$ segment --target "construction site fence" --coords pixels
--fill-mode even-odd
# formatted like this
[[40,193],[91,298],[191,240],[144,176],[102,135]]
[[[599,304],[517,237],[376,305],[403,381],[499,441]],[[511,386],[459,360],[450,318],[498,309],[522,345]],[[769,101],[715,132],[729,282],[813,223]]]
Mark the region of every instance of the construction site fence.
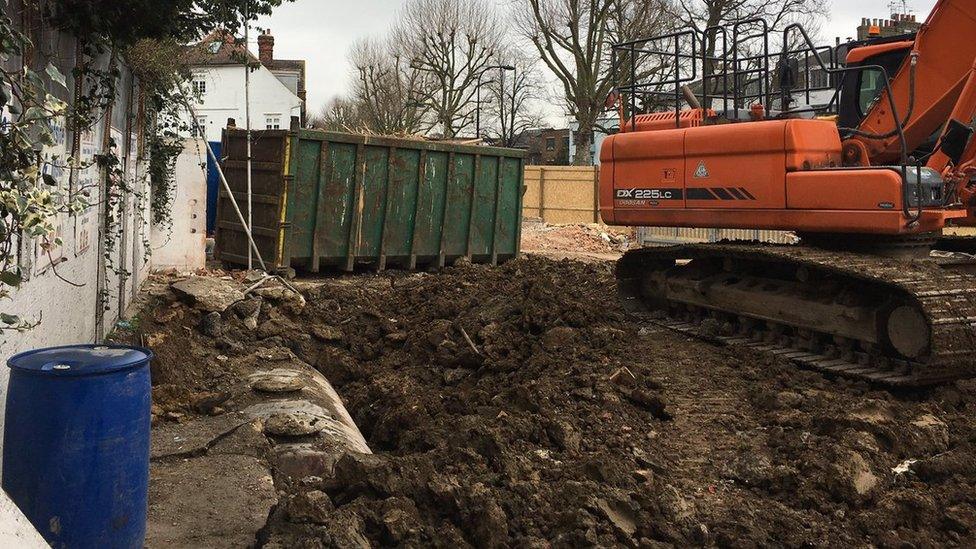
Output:
[[599,185],[598,168],[593,166],[526,166],[524,176],[525,191],[523,199],[523,216],[529,218],[541,218],[545,223],[556,224],[599,223]]
[[637,229],[637,239],[640,245],[645,246],[668,244],[715,242],[726,240],[736,240],[757,241],[773,243],[795,243],[797,239],[794,233],[785,231],[740,229],[694,228],[652,227],[642,227]]

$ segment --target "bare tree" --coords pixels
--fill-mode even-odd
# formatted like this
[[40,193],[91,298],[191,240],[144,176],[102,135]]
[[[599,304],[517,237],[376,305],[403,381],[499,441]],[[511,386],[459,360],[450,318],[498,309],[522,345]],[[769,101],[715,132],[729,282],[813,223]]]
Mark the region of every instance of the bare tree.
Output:
[[516,19],[519,30],[534,45],[542,60],[560,82],[569,112],[578,122],[574,163],[582,165],[591,164],[593,131],[605,109],[605,100],[614,87],[611,44],[656,34],[670,28],[671,22],[663,5],[664,0],[523,0],[516,7]]
[[[793,23],[802,23],[813,36],[817,36],[819,29],[817,19],[827,14],[828,1],[824,0],[672,0],[669,11],[677,20],[693,29],[705,38],[704,46],[706,59],[703,69],[706,76],[717,74],[723,69],[714,59],[720,47],[735,47],[732,43],[725,44],[713,28],[747,20],[764,20],[771,34]],[[738,45],[745,57],[754,57],[758,52],[755,40]],[[716,93],[723,85],[716,79],[711,81],[709,88],[711,93]],[[783,47],[775,34],[771,38],[774,46]],[[756,32],[754,27],[743,29],[747,32]],[[707,105],[703,105],[707,108],[711,106],[710,97]],[[787,46],[797,46],[793,43]]]
[[361,122],[369,131],[387,135],[399,135],[420,133],[424,126],[425,105],[417,100],[425,77],[422,72],[410,66],[410,60],[390,44],[366,38],[356,43],[350,51],[350,58],[355,74],[353,97],[357,105]]
[[543,124],[544,117],[538,106],[545,94],[545,87],[539,73],[537,59],[515,46],[501,47],[492,65],[504,65],[514,67],[514,71],[497,71],[495,77],[483,84],[481,109],[483,118],[488,121],[484,132],[501,146],[514,147],[518,145],[521,136],[527,129],[539,127]]
[[415,101],[425,107],[430,117],[430,129],[438,128],[444,138],[453,138],[473,124],[476,87],[478,79],[491,62],[503,30],[493,6],[486,0],[410,0],[399,14],[399,20],[394,29],[392,47],[410,58],[409,66],[423,74],[423,81],[417,90]]
[[324,105],[317,115],[312,117],[310,124],[313,128],[330,131],[357,132],[363,125],[358,106],[355,100],[342,96],[335,96]]

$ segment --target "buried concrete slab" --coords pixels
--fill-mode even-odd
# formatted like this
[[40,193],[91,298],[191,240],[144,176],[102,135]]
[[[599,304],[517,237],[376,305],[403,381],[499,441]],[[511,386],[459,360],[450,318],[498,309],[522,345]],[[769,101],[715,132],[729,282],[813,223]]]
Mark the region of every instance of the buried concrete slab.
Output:
[[251,376],[253,389],[259,392],[266,393],[275,394],[296,392],[302,390],[307,384],[300,372],[293,370],[280,369],[267,372],[262,372]]
[[243,375],[228,390],[228,398],[220,404],[228,412],[215,416],[193,416],[180,423],[159,423],[153,429],[148,547],[252,547],[277,500],[275,481],[281,486],[311,478],[325,478],[331,475],[336,460],[346,452],[370,452],[368,446],[336,392],[324,377],[286,349],[262,349],[243,359],[251,375]]
[[258,459],[249,456],[231,455],[211,455],[201,458],[152,463],[151,471],[149,516],[146,547],[186,547],[231,548],[248,547],[254,545],[257,533],[264,525],[271,509],[278,501],[270,471]]
[[184,423],[164,423],[152,428],[150,458],[154,460],[168,458],[191,457],[205,453],[215,442],[251,420],[249,416],[239,412],[235,412],[209,417],[204,417]]
[[188,299],[195,308],[205,311],[221,313],[235,303],[244,299],[244,294],[239,284],[232,280],[209,277],[193,277],[173,283],[172,288],[178,295]]

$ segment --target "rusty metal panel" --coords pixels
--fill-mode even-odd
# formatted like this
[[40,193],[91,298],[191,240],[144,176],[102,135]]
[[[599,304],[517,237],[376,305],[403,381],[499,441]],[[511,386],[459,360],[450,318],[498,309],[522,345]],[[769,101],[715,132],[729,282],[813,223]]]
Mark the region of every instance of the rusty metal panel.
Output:
[[[255,201],[255,234],[264,255],[266,247],[276,266],[290,266],[315,272],[330,267],[350,270],[363,263],[383,270],[388,264],[409,268],[432,264],[442,265],[466,257],[476,262],[498,262],[518,256],[523,180],[523,151],[436,143],[419,140],[384,138],[310,130],[290,131],[253,132],[255,167],[262,158],[261,206]],[[218,258],[238,264],[246,255],[246,240],[228,205],[219,209]],[[235,190],[245,188],[243,165],[244,131],[225,131],[227,154],[224,165],[230,168],[228,178]],[[260,186],[255,182],[255,197]]]
[[[282,225],[280,217],[286,196],[285,173],[285,163],[288,156],[288,131],[253,132],[259,135],[252,142],[252,213],[253,236],[264,260],[270,265],[280,267],[282,263],[280,244]],[[218,259],[231,263],[246,264],[249,245],[241,224],[231,204],[226,190],[221,186],[218,198],[216,232],[217,247],[215,253]],[[242,214],[247,217],[246,148],[246,133],[242,130],[229,130],[224,132],[222,151],[224,158],[221,165]],[[253,265],[259,265],[255,256]]]

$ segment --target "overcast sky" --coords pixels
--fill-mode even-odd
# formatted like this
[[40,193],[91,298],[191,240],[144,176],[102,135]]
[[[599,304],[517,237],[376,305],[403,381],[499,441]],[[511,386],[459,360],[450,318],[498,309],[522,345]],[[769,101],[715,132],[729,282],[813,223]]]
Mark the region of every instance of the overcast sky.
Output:
[[[275,58],[306,59],[308,78],[308,104],[310,112],[317,112],[329,98],[346,91],[351,73],[346,58],[347,49],[358,37],[383,34],[396,19],[397,11],[404,0],[296,0],[278,8],[272,16],[260,20],[257,25],[270,29],[275,37]],[[829,0],[832,5],[830,19],[824,22],[822,36],[832,43],[834,37],[853,37],[861,17],[882,18],[890,16],[890,0]],[[937,0],[908,0],[908,7],[923,20]],[[494,0],[501,6],[507,5],[510,0]],[[256,52],[256,40],[252,37],[252,50]]]

